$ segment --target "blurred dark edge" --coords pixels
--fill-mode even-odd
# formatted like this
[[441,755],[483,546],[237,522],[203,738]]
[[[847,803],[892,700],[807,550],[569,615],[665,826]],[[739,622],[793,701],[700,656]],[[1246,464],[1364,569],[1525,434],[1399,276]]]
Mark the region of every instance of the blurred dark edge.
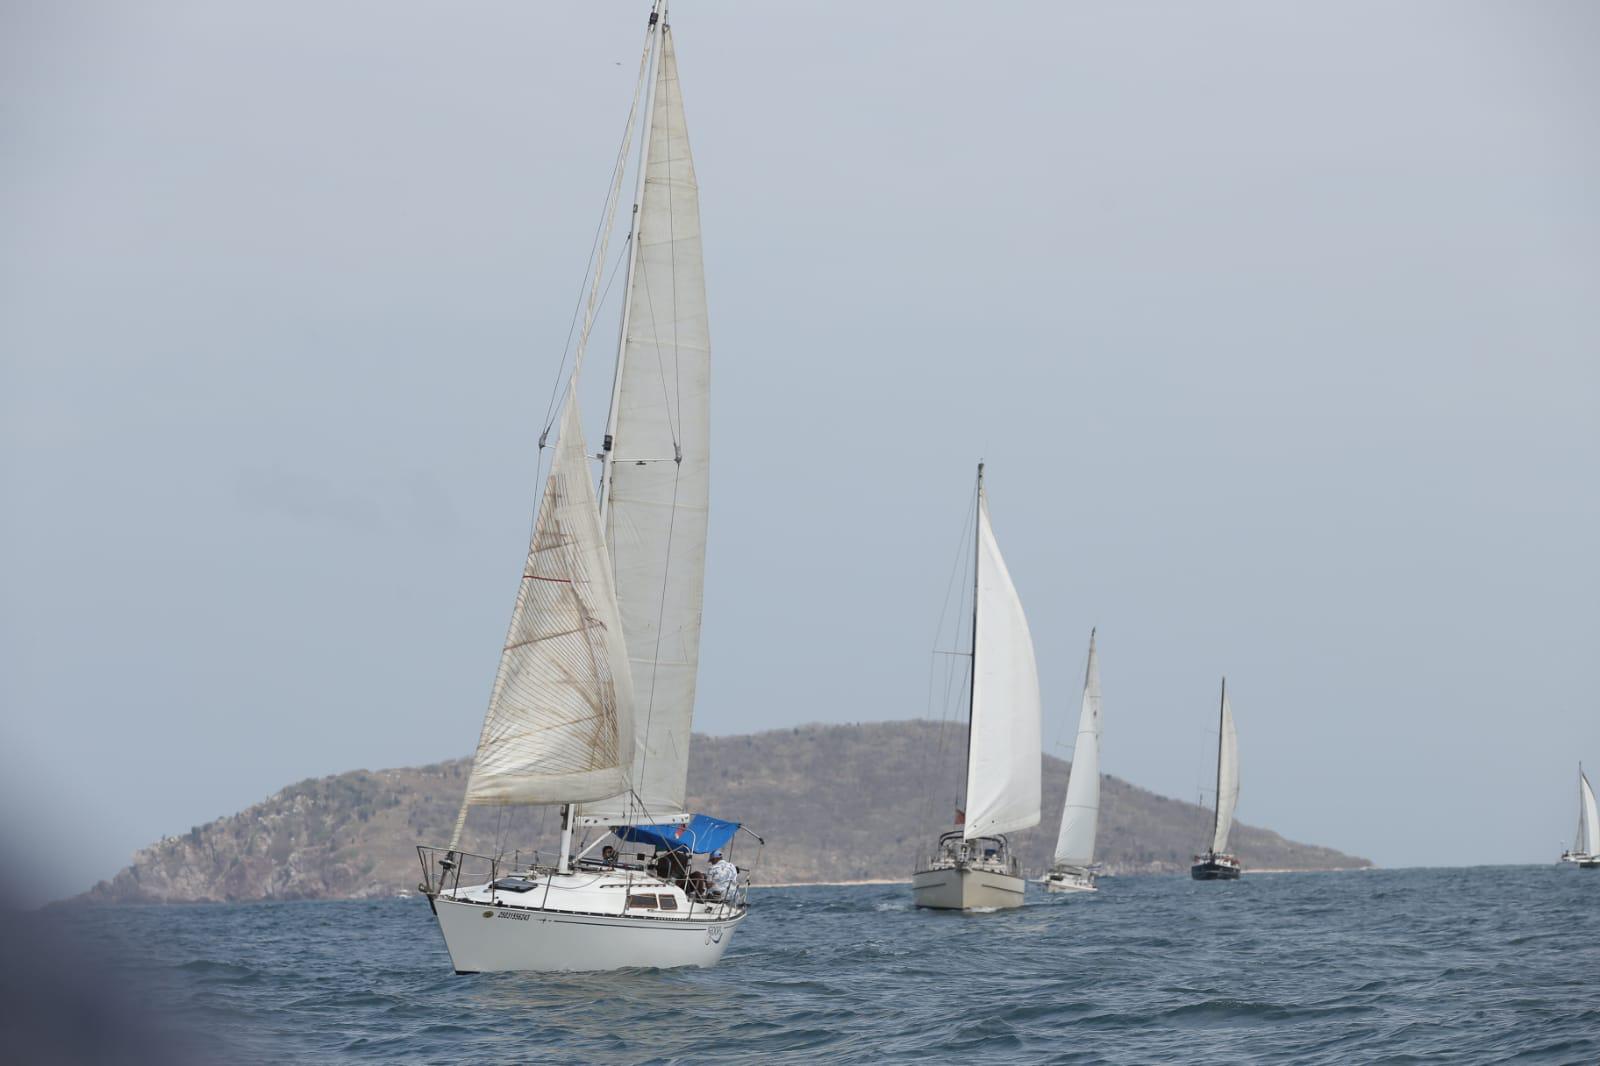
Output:
[[242,1057],[229,1052],[216,1036],[188,1031],[177,1019],[161,1013],[141,991],[145,982],[139,978],[140,960],[93,934],[84,909],[73,905],[24,910],[7,885],[0,890],[0,1060],[46,1066],[57,1064],[209,1064],[238,1061]]

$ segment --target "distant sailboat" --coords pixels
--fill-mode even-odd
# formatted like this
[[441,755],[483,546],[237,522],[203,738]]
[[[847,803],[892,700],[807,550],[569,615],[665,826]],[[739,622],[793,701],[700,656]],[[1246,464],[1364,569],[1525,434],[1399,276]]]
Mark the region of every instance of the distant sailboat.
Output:
[[[691,872],[692,856],[726,849],[741,827],[687,809],[686,779],[696,684],[705,561],[709,457],[709,345],[697,191],[671,30],[660,0],[650,14],[633,105],[610,192],[574,366],[563,403],[553,459],[454,835],[446,848],[419,846],[426,893],[457,972],[594,970],[715,965],[747,912],[745,887],[731,865]],[[610,236],[641,98],[644,102],[615,376],[596,489],[578,415],[578,378],[598,303]],[[525,853],[472,856],[460,848],[468,808],[476,806],[558,805],[562,832],[554,861]],[[599,832],[586,848],[573,840],[579,829]],[[589,855],[606,839],[617,845]]]
[[1052,893],[1096,891],[1093,863],[1099,809],[1100,787],[1101,693],[1094,631],[1090,640],[1079,722],[1061,823],[1051,869],[1041,881],[1047,891]]
[[1204,854],[1195,856],[1190,875],[1196,880],[1237,880],[1242,870],[1239,860],[1226,852],[1239,790],[1237,739],[1224,677],[1220,707],[1215,820],[1210,846]]
[[1600,814],[1597,810],[1596,795],[1579,764],[1579,819],[1577,833],[1573,847],[1562,854],[1561,861],[1574,864],[1584,869],[1600,868]]
[[1018,907],[1024,900],[1025,880],[1005,834],[1036,826],[1040,818],[1041,762],[1039,686],[1034,651],[1027,620],[992,531],[980,462],[977,479],[975,567],[968,743],[964,815],[957,826],[941,833],[932,854],[919,859],[913,877],[914,902],[919,907],[962,910]]

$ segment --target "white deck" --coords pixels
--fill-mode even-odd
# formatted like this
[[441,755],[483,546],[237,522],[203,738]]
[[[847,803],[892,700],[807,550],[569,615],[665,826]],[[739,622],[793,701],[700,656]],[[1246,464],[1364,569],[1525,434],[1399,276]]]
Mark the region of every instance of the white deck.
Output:
[[1062,870],[1052,871],[1038,881],[1049,893],[1077,893],[1097,891],[1094,874],[1079,870]]

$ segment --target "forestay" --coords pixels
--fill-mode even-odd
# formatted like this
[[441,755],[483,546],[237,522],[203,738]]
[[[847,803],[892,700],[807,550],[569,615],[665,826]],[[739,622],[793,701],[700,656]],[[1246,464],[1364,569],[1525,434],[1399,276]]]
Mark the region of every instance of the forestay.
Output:
[[1028,828],[1037,824],[1040,817],[1041,759],[1040,738],[1040,696],[1034,650],[1026,617],[992,531],[985,492],[979,483],[972,695],[964,838],[969,839]]
[[1239,793],[1237,742],[1234,722],[1224,683],[1221,699],[1216,818],[1211,850],[1215,853],[1225,853]]
[[541,804],[600,798],[627,787],[627,773],[633,762],[634,732],[632,687],[609,560],[602,534],[576,406],[574,381],[563,407],[559,438],[467,788],[467,804]]
[[709,443],[709,338],[697,191],[670,28],[663,25],[644,166],[645,177],[633,242],[626,324],[617,383],[605,502],[605,533],[615,571],[617,593],[637,703],[632,791],[583,806],[587,818],[633,821],[683,813],[700,638],[708,503]]
[[1580,767],[1580,812],[1579,831],[1576,850],[1586,855],[1600,855],[1600,815],[1597,811],[1596,795]]
[[1097,831],[1100,788],[1099,752],[1101,736],[1101,693],[1094,633],[1091,634],[1081,708],[1062,820],[1054,855],[1054,866],[1084,868],[1092,864]]

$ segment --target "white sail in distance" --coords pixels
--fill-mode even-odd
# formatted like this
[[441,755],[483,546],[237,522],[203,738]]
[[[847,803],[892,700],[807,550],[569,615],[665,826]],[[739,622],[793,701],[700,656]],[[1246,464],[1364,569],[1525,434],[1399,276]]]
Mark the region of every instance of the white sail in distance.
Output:
[[1211,851],[1218,854],[1226,852],[1239,790],[1237,741],[1234,723],[1224,681],[1222,688],[1219,737],[1216,804],[1216,816]]
[[1579,853],[1592,856],[1600,853],[1600,814],[1597,810],[1596,795],[1580,766],[1579,783],[1580,813],[1578,837],[1575,848]]
[[644,176],[633,236],[625,324],[615,392],[604,489],[604,530],[610,551],[636,702],[634,758],[630,791],[583,806],[582,816],[611,821],[661,820],[685,812],[688,756],[696,689],[702,609],[709,492],[709,399],[710,347],[697,185],[670,27],[662,25],[645,149]]
[[980,469],[976,529],[977,545],[970,729],[964,839],[1022,830],[1036,825],[1040,818],[1041,775],[1040,696],[1034,649],[1025,614],[992,530]]
[[561,803],[605,797],[626,788],[633,761],[634,737],[632,683],[607,549],[603,540],[572,382],[560,419],[560,433],[468,784],[466,803],[498,805]]
[[1053,863],[1057,867],[1086,868],[1092,864],[1097,831],[1101,781],[1099,763],[1101,732],[1101,691],[1094,632],[1092,632],[1089,648],[1080,714],[1069,780]]

